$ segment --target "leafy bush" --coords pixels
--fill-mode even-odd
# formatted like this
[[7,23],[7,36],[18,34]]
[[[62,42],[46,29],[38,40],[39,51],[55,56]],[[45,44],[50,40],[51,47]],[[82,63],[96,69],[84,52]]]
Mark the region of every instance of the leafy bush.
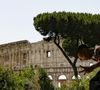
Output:
[[39,70],[40,75],[39,73],[39,82],[41,89],[42,90],[54,90],[54,88],[49,78],[48,77],[48,76],[45,70],[41,68]]
[[60,88],[57,89],[60,90],[89,90],[89,81],[95,76],[98,71],[100,71],[100,68],[95,69],[93,72],[92,72],[88,74],[86,74],[86,75],[81,78],[83,79],[76,81],[78,80],[73,80],[68,83],[67,83]]
[[16,80],[14,79],[16,79],[15,75],[12,71],[7,69],[7,70],[3,68],[0,68],[0,90],[15,90],[16,89],[17,90]]
[[[35,68],[33,69],[32,67],[28,67],[26,68],[22,71],[18,72],[17,73],[11,70],[4,68],[0,68],[0,90],[46,90],[48,89],[47,88],[51,88],[47,90],[55,90],[54,89],[54,88],[49,79],[46,72],[42,69],[40,68]],[[43,88],[44,86],[45,88]]]

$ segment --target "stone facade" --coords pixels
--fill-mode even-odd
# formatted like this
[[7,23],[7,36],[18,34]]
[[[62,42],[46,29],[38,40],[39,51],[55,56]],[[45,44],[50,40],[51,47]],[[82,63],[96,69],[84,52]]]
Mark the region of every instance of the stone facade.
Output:
[[30,63],[31,55],[30,57],[31,51],[31,47],[30,49],[31,46],[29,42],[25,40],[26,41],[22,41],[14,42],[6,44],[0,45],[0,65],[3,66],[13,69],[18,70],[16,69],[21,69],[26,66],[30,64],[31,62]]
[[[70,65],[59,49],[60,48],[57,48],[55,44],[51,41],[52,42],[41,41],[34,43],[30,43],[29,41],[25,40],[21,41],[19,41],[6,44],[4,44],[0,45],[0,65],[6,67],[10,68],[14,70],[20,70],[27,66],[32,65],[33,65],[34,68],[36,64],[37,65],[40,66],[46,70],[47,70],[48,74],[50,78],[53,82],[55,85],[56,86],[60,86],[62,82],[64,82],[72,79],[73,75],[73,71]],[[88,66],[90,63],[94,63],[94,62],[90,60],[88,63],[81,62],[78,60],[77,64],[78,70],[80,70],[79,65],[82,64],[80,65],[85,65],[86,67],[86,63]],[[81,74],[80,77],[82,76]],[[73,58],[72,59],[73,61]]]

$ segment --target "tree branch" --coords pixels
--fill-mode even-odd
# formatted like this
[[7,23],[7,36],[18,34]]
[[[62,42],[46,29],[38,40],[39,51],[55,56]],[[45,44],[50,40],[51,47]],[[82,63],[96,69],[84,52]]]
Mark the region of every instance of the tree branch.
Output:
[[75,66],[78,58],[78,56],[76,56],[73,63],[74,63]]
[[57,38],[58,39],[60,39],[56,37],[54,39],[54,43],[61,51],[70,64],[73,66],[73,63],[72,62],[66,53],[60,45],[60,44],[59,40],[58,40],[58,44],[57,42]]

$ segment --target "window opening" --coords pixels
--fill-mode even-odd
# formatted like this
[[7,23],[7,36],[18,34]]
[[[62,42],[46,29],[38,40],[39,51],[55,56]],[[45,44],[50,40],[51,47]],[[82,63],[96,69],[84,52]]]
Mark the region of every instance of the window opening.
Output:
[[48,58],[51,57],[51,53],[49,49],[47,52],[47,56]]

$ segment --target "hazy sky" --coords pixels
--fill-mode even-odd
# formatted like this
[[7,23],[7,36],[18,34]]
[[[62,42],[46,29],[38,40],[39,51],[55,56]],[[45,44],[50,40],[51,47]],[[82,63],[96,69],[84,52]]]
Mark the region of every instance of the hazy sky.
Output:
[[100,0],[0,0],[0,44],[11,42],[22,40],[29,40],[30,42],[34,42],[38,41],[42,39],[42,36],[37,32],[36,31],[33,25],[33,18],[38,14],[45,12],[61,11],[72,12],[84,12],[96,14],[99,13],[100,15]]

